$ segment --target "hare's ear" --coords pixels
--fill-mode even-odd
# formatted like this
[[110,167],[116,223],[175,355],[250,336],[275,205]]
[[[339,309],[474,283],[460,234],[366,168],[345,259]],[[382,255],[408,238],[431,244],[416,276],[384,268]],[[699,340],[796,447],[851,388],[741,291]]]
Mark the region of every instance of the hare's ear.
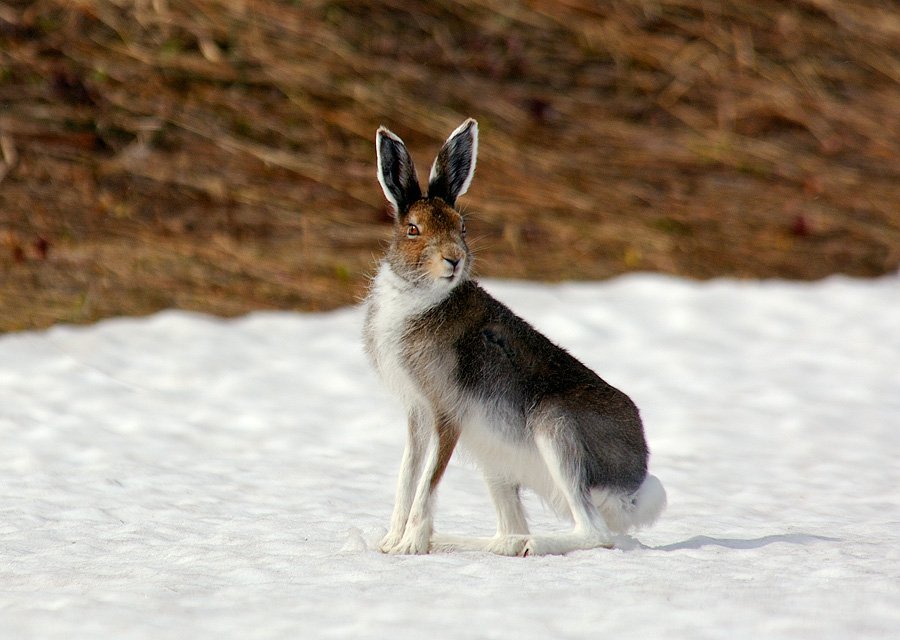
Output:
[[421,198],[421,191],[414,164],[404,143],[398,136],[382,126],[378,129],[376,137],[376,147],[378,171],[378,179],[386,197],[391,203],[397,216],[403,214],[413,202]]
[[478,136],[478,126],[476,121],[470,118],[461,124],[449,137],[438,154],[430,171],[428,197],[439,197],[451,206],[455,206],[456,199],[468,190],[474,174],[477,156]]

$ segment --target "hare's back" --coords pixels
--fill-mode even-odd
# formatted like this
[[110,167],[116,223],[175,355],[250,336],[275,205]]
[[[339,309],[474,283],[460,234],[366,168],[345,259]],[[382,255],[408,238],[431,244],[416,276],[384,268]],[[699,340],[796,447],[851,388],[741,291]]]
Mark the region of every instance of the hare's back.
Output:
[[477,286],[471,295],[478,301],[473,306],[483,310],[456,342],[459,383],[469,388],[478,388],[485,395],[515,391],[532,403],[541,397],[588,387],[606,390],[613,389],[594,372],[565,350],[554,343],[507,307]]

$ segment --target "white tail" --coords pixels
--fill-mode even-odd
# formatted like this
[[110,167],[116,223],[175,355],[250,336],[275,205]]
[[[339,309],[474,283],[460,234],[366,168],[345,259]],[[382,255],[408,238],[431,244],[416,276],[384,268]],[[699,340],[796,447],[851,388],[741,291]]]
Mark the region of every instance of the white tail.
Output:
[[610,530],[615,533],[622,533],[650,526],[657,520],[664,510],[667,504],[667,494],[660,480],[652,474],[648,474],[641,485],[635,493],[629,496],[615,493],[601,489],[594,489],[591,495],[593,503],[602,512]]

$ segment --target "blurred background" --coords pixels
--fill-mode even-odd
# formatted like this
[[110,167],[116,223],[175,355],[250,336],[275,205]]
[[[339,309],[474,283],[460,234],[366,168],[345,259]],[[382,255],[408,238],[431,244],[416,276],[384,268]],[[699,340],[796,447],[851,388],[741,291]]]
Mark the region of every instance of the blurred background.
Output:
[[837,272],[866,278],[896,271],[900,262],[900,6],[893,0],[725,0],[494,0],[413,2],[232,0],[0,0],[0,330],[9,331],[175,307],[232,316],[255,309],[321,310],[358,302],[391,229],[375,172],[374,130],[383,123],[405,139],[424,177],[441,142],[467,116],[478,118],[481,136],[477,176],[463,200],[480,276],[550,280],[607,278],[627,271],[646,270],[696,277],[817,279]]

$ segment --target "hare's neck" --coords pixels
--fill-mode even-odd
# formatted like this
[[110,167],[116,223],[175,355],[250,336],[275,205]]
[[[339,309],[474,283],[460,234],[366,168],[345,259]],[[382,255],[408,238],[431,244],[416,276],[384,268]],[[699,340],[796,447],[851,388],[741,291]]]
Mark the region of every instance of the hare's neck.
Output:
[[378,272],[373,281],[370,297],[370,301],[378,310],[379,315],[383,314],[384,318],[390,317],[390,323],[394,326],[400,326],[406,320],[424,313],[444,300],[450,294],[450,289],[433,289],[417,286],[398,276],[387,262],[383,262],[380,266]]
[[377,370],[389,388],[400,396],[408,407],[422,407],[427,405],[419,385],[410,374],[407,361],[403,354],[405,346],[405,336],[412,320],[427,311],[446,297],[446,294],[436,299],[396,275],[387,263],[382,263],[373,281],[367,301],[366,319],[364,327],[364,339],[367,350]]

